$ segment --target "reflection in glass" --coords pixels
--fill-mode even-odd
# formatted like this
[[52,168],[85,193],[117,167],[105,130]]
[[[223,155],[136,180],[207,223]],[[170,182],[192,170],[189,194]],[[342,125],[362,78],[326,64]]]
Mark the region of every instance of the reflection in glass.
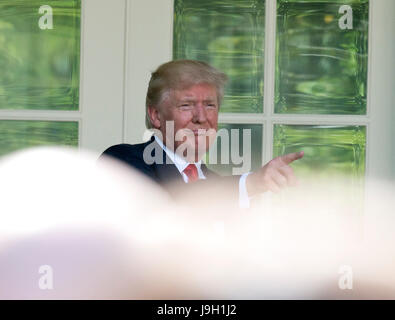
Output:
[[296,173],[303,176],[312,174],[314,178],[327,178],[342,175],[350,177],[356,181],[363,178],[365,173],[365,165],[366,127],[362,126],[322,126],[300,125],[281,125],[279,124],[274,126],[274,146],[273,150],[274,156],[277,156],[293,152],[304,151],[305,155],[302,159],[292,163]]
[[173,59],[194,59],[206,61],[224,72],[230,77],[225,93],[225,99],[220,112],[248,112],[253,113],[262,112],[263,98],[264,58],[264,46],[265,0],[175,0],[174,11],[174,26]]
[[276,68],[275,101],[275,113],[323,114],[366,114],[367,76],[368,38],[369,4],[368,0],[347,0],[303,1],[277,0]]
[[0,156],[2,156],[18,150],[30,147],[54,145],[73,146],[78,146],[78,122],[43,121],[32,121],[10,120],[0,120]]
[[[80,21],[81,7],[80,0],[49,0],[45,1],[31,0],[0,0],[0,109],[29,109],[78,110],[79,98],[80,32]],[[41,14],[39,10],[41,6],[45,6]]]
[[[206,155],[206,165],[212,170],[224,176],[240,174],[255,170],[261,167],[262,163],[262,149],[263,129],[263,125],[239,124],[219,124],[217,138],[215,144],[211,147],[210,152],[211,153],[215,152],[215,148],[217,148],[216,164],[208,162],[214,158],[209,158],[210,154]],[[239,168],[239,172],[234,172],[232,168]]]

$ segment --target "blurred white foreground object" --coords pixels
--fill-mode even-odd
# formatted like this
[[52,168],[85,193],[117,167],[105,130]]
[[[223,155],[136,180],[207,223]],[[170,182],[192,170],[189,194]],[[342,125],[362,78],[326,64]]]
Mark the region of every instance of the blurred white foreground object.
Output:
[[113,160],[97,163],[96,158],[87,153],[61,148],[41,148],[20,152],[0,160],[0,181],[1,211],[0,222],[0,299],[285,299],[316,299],[395,298],[394,202],[394,188],[392,184],[367,183],[368,196],[362,206],[363,212],[355,209],[353,201],[344,200],[345,193],[340,180],[338,187],[314,186],[296,188],[269,202],[264,201],[248,211],[230,210],[225,203],[197,207],[194,203],[182,206],[172,203],[163,191],[141,175]]

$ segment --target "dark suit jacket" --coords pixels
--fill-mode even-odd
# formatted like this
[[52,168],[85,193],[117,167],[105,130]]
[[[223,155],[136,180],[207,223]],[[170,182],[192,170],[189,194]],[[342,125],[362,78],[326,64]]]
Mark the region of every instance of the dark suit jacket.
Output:
[[[126,144],[113,145],[104,151],[100,157],[109,156],[119,160],[137,170],[164,188],[173,198],[177,197],[180,193],[200,193],[204,192],[212,198],[213,196],[212,192],[216,192],[220,191],[226,195],[238,200],[238,176],[222,177],[210,170],[203,164],[201,168],[206,177],[206,180],[200,180],[192,184],[186,185],[180,173],[175,165],[168,157],[164,150],[158,145],[153,136],[149,142],[134,145]],[[161,163],[146,164],[143,157],[144,149],[153,142],[158,147],[153,150],[161,150],[163,155]]]

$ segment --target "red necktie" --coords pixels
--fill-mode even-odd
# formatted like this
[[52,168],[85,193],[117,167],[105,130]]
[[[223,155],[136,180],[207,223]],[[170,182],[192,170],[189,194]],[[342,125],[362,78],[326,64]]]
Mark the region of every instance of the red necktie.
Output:
[[199,179],[198,177],[198,173],[197,168],[195,164],[190,164],[182,171],[187,175],[188,179],[188,183],[190,183],[194,182]]

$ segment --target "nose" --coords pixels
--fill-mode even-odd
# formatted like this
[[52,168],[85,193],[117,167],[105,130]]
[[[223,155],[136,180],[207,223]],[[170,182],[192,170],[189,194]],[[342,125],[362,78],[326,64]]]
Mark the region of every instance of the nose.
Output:
[[193,116],[193,122],[196,123],[205,123],[207,120],[207,115],[205,106],[201,103],[199,103],[195,105]]

